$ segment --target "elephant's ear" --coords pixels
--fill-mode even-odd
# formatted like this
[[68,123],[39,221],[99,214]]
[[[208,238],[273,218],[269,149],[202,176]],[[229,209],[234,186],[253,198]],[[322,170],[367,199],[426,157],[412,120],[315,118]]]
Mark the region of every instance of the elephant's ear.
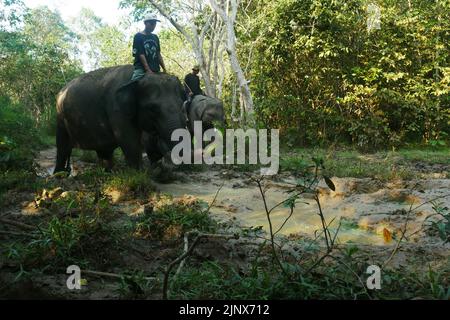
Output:
[[194,109],[195,115],[198,120],[200,120],[203,118],[203,114],[204,114],[208,106],[206,97],[202,96],[196,96],[193,101],[192,103],[194,107]]
[[137,100],[136,96],[137,88],[137,81],[131,81],[118,88],[115,93],[115,97],[114,110],[122,113],[126,116],[130,118],[135,118],[137,111]]

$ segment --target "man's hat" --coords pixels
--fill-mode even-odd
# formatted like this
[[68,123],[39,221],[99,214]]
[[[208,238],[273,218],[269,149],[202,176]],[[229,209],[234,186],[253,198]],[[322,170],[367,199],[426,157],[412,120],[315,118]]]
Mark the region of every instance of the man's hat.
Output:
[[151,21],[155,21],[159,22],[161,21],[157,19],[159,18],[154,14],[149,14],[144,20],[144,22]]

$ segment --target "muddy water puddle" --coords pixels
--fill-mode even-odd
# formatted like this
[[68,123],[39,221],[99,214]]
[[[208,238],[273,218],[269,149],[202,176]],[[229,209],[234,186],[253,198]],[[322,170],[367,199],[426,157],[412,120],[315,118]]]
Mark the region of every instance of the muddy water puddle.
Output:
[[[386,245],[383,235],[385,229],[394,234],[399,231],[404,224],[407,214],[412,208],[408,231],[420,227],[426,216],[432,214],[432,204],[425,204],[417,210],[413,210],[423,203],[437,197],[443,196],[449,192],[450,180],[443,180],[423,181],[420,190],[403,189],[405,185],[397,185],[377,186],[377,182],[370,179],[334,178],[336,186],[336,192],[327,189],[324,184],[321,188],[321,194],[320,198],[323,211],[328,222],[335,220],[331,225],[331,229],[336,230],[340,220],[341,226],[337,239],[342,243],[352,242],[360,244]],[[161,191],[176,196],[192,195],[210,203],[217,197],[211,210],[213,214],[219,218],[236,218],[243,226],[252,227],[262,226],[266,231],[270,229],[261,195],[256,185],[251,185],[249,181],[240,178],[228,180],[221,179],[221,173],[212,172],[198,174],[185,182],[180,182],[164,185],[158,185]],[[279,233],[286,235],[294,234],[315,235],[317,230],[321,230],[321,223],[316,202],[309,195],[299,199],[295,207],[294,213]],[[266,196],[269,209],[288,198],[286,191],[288,183],[292,183],[292,179],[288,177],[281,182],[269,182],[269,188]],[[271,218],[274,230],[278,230],[289,216],[290,210],[282,206],[273,211]],[[450,206],[449,197],[439,199]]]

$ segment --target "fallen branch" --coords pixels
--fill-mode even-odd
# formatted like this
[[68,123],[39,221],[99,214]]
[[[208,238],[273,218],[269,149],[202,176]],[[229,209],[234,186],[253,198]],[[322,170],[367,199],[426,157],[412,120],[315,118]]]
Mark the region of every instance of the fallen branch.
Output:
[[25,233],[12,232],[8,231],[0,231],[0,235],[12,236],[29,237],[34,237],[34,235]]
[[[189,248],[189,235],[187,232],[184,236],[184,253],[188,252]],[[186,259],[183,259],[180,264],[175,275],[175,279],[181,272],[182,268],[183,268],[186,261]]]
[[[83,270],[82,273],[83,274],[91,275],[94,276],[110,278],[119,279],[126,277],[126,275],[122,275],[118,274],[101,272],[88,270]],[[154,281],[158,279],[155,277],[145,277],[145,280],[150,281]]]
[[7,219],[0,219],[0,223],[3,223],[9,225],[14,226],[21,229],[29,231],[35,231],[38,229],[33,226],[29,225],[19,222]]

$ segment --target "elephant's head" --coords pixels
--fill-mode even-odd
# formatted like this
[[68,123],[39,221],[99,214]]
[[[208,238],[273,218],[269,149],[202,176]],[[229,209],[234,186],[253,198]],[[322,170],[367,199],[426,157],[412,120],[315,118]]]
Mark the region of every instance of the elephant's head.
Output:
[[177,142],[171,142],[172,133],[176,130],[186,128],[186,118],[183,112],[182,107],[185,97],[183,87],[179,79],[174,76],[163,74],[153,74],[145,76],[137,82],[131,84],[117,96],[122,105],[129,104],[123,108],[130,108],[130,105],[135,107],[135,120],[140,129],[151,134],[157,134],[161,141],[162,152],[165,154],[171,150]]
[[222,101],[218,99],[210,97],[202,96],[196,96],[192,102],[190,116],[190,121],[196,121],[200,120],[208,127],[212,126],[213,122],[218,122],[223,125],[225,120],[224,117],[224,109]]

